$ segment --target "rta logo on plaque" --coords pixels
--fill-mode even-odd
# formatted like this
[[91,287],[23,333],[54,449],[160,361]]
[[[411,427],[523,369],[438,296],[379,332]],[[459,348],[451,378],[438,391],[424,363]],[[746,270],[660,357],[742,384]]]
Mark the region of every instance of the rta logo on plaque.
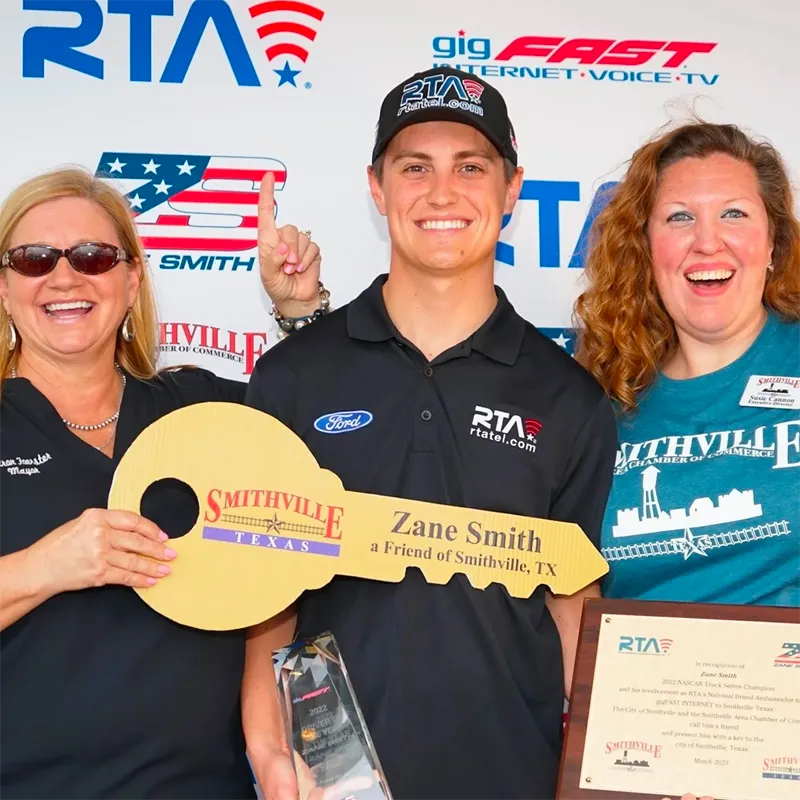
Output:
[[666,638],[657,639],[653,637],[635,636],[620,636],[618,648],[618,652],[623,653],[629,653],[659,655],[666,655],[673,644],[673,640]]

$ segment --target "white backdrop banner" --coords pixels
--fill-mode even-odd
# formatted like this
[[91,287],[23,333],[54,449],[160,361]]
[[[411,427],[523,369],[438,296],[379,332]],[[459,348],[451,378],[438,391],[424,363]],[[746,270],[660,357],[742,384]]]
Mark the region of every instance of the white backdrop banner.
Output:
[[776,144],[793,170],[800,164],[800,107],[795,101],[794,68],[800,11],[794,0],[775,0],[755,6],[748,0],[673,0],[669,4],[622,0],[492,0],[404,0],[394,3],[371,0],[267,0],[4,0],[0,16],[0,69],[3,91],[1,195],[41,170],[76,163],[111,179],[128,197],[146,247],[158,294],[163,363],[195,363],[226,377],[246,381],[258,357],[278,339],[259,280],[255,247],[258,186],[267,169],[276,174],[277,222],[311,229],[323,252],[323,277],[339,306],[356,296],[390,262],[386,228],[368,193],[366,175],[380,103],[387,91],[412,73],[445,63],[472,72],[499,87],[508,104],[526,177],[519,205],[503,230],[496,256],[496,278],[521,314],[572,353],[571,308],[579,288],[586,235],[606,189],[618,179],[631,152],[663,124],[694,112],[713,122],[734,122]]
[[246,381],[259,355],[276,342],[275,327],[259,282],[255,248],[258,184],[267,169],[276,172],[277,223],[311,229],[323,252],[323,275],[337,306],[350,300],[388,266],[388,236],[368,194],[366,175],[380,103],[388,90],[412,73],[442,64],[458,66],[492,82],[505,95],[516,130],[525,180],[521,200],[502,233],[496,256],[496,278],[521,313],[571,352],[570,315],[582,272],[584,241],[602,189],[617,180],[633,150],[666,122],[694,111],[709,121],[734,122],[777,145],[796,177],[800,164],[800,112],[797,52],[800,41],[800,4],[791,0],[760,0],[758,4],[711,0],[437,0],[312,0],[1,0],[0,5],[0,191],[3,195],[38,171],[75,163],[107,176],[127,194],[144,240],[157,287],[164,363],[195,363],[224,376]]

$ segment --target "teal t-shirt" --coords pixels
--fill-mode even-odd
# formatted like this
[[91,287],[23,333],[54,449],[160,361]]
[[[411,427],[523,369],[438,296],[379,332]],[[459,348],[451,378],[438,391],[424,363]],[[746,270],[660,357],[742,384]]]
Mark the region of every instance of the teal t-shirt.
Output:
[[800,339],[800,323],[786,323],[771,314],[757,339],[739,359],[719,371],[693,379],[673,380],[661,374],[643,395],[637,412],[619,418],[615,475],[603,525],[602,550],[610,568],[602,589],[605,596],[651,600],[800,606]]

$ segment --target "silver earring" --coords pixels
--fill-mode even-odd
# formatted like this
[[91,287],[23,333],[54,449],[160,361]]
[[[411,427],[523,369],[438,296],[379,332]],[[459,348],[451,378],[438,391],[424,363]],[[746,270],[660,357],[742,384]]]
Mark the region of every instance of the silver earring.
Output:
[[18,339],[17,332],[12,320],[9,317],[8,324],[8,341],[7,346],[9,351],[14,351],[16,347]]
[[775,271],[774,270],[774,267],[772,259],[770,259],[769,264],[768,262],[767,269],[771,272]]
[[133,325],[131,312],[129,310],[124,320],[121,331],[122,337],[126,342],[130,342],[134,339],[135,333],[134,327]]

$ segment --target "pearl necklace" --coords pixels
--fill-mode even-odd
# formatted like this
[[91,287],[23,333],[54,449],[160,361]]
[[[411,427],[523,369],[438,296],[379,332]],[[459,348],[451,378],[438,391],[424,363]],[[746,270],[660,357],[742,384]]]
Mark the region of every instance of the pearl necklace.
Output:
[[[122,391],[120,397],[118,408],[114,414],[102,422],[92,425],[82,425],[71,422],[65,418],[62,418],[62,422],[67,426],[75,430],[84,431],[94,431],[99,430],[115,422],[118,418],[120,413],[122,401],[127,380],[125,375],[122,371],[118,364],[114,364],[115,368],[122,380]],[[11,377],[15,378],[19,377],[15,366],[11,372]]]

